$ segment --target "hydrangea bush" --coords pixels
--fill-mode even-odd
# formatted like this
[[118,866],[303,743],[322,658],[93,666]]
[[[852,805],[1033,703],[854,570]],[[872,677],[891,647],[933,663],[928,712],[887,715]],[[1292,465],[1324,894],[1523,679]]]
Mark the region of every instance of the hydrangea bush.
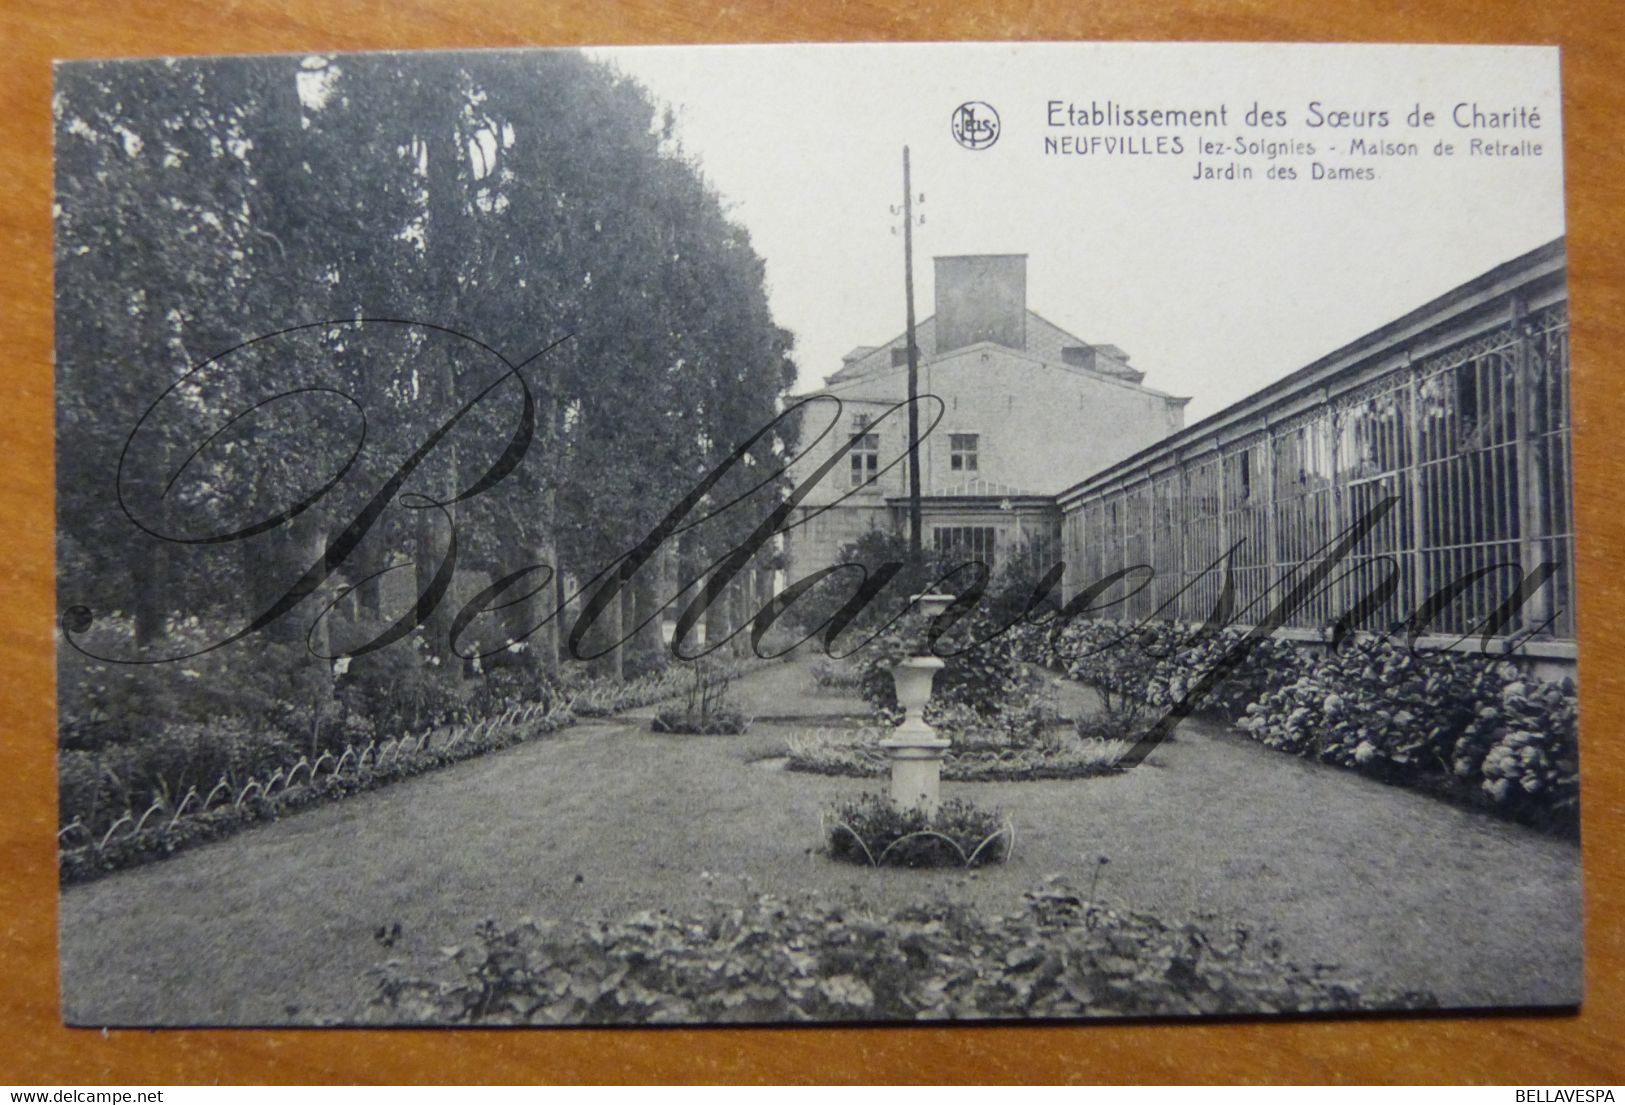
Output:
[[1040,708],[1041,680],[1027,669],[1013,636],[997,634],[997,627],[984,616],[973,612],[959,620],[934,642],[929,639],[929,620],[917,615],[901,619],[863,647],[858,656],[863,664],[859,691],[880,719],[894,725],[903,717],[896,697],[893,669],[899,661],[910,655],[933,654],[943,660],[946,666],[936,674],[926,720],[961,731],[976,727],[986,731],[1031,725],[1028,707]]
[[1578,824],[1577,700],[1572,681],[1544,682],[1523,674],[1510,662],[1469,654],[1411,651],[1380,638],[1369,638],[1325,654],[1297,680],[1252,704],[1237,727],[1267,745],[1357,770],[1384,780],[1452,794],[1519,820],[1571,830]]
[[[1521,821],[1569,832],[1578,824],[1577,695],[1572,681],[1537,680],[1503,658],[1441,650],[1416,651],[1378,635],[1347,638],[1335,649],[1302,648],[1289,641],[1266,637],[1190,705],[1225,719],[1265,746],[1350,769],[1384,780],[1447,795]],[[1133,627],[1113,622],[1075,620],[1061,631],[1028,625],[1016,633],[1018,653],[1093,686],[1106,687],[1158,710],[1171,709],[1210,672],[1244,634],[1236,628],[1202,633],[1201,628],[1165,622]]]
[[[1011,634],[1016,654],[1090,685],[1163,708],[1179,704],[1246,634],[1235,627],[1206,632],[1199,626],[1165,621],[1132,625],[1110,621],[1074,619],[1059,626],[1050,624],[1022,625]],[[1193,710],[1232,719],[1242,715],[1246,706],[1271,689],[1288,683],[1305,664],[1305,657],[1290,642],[1268,638],[1258,642],[1211,687],[1192,701]]]

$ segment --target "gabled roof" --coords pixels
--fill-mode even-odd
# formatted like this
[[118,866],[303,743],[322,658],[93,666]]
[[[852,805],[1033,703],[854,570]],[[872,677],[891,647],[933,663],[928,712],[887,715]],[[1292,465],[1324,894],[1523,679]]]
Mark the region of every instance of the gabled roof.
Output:
[[[1025,350],[1019,350],[1041,361],[1058,365],[1066,364],[1063,349],[1080,348],[1094,351],[1094,368],[1097,373],[1139,383],[1144,374],[1129,366],[1129,356],[1116,346],[1089,343],[1052,323],[1029,308],[1026,314]],[[860,345],[844,356],[842,368],[825,379],[827,383],[836,384],[893,368],[892,351],[906,349],[905,335],[901,333],[880,346]],[[917,323],[916,342],[923,363],[937,358],[935,315]]]
[[[1183,404],[1190,398],[1174,396],[1141,383],[1142,375],[1136,372],[1127,375],[1109,371],[1097,361],[1093,368],[1067,364],[1058,359],[1047,360],[1033,353],[1014,349],[992,341],[982,341],[933,357],[922,357],[921,364],[942,365],[959,358],[994,353],[1007,358],[1029,362],[1038,368],[1104,382],[1110,385],[1160,397],[1172,403]],[[861,373],[839,372],[828,377],[822,389],[790,396],[791,401],[817,395],[842,395],[845,390],[862,384],[870,385],[890,377],[898,389],[889,398],[881,393],[862,396],[863,401],[875,403],[901,403],[906,392],[906,366],[891,364],[889,355],[883,366]]]

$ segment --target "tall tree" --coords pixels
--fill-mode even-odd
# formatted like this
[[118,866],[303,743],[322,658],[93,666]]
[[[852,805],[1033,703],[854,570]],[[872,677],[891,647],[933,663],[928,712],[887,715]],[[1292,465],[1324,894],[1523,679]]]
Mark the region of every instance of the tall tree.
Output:
[[[260,612],[306,571],[385,479],[463,403],[494,387],[403,487],[446,502],[488,467],[517,424],[518,388],[469,335],[517,364],[567,333],[570,340],[522,370],[539,403],[538,436],[522,464],[495,488],[455,506],[460,561],[498,575],[535,561],[590,581],[647,532],[701,474],[772,417],[794,376],[789,339],[768,311],[762,263],[639,86],[571,51],[537,53],[253,59],[75,66],[63,71],[58,94],[58,285],[65,599],[124,609],[132,592],[143,642],[161,637],[167,616],[184,610],[243,621],[245,603]],[[357,410],[366,412],[366,442],[336,487],[283,525],[244,539],[228,565],[218,551],[128,532],[110,476],[139,413],[188,369],[250,336],[304,326],[236,353],[166,398],[169,408],[136,437],[135,513],[159,533],[215,534],[299,500],[320,473],[340,471],[359,439]],[[402,560],[431,575],[449,535],[439,511],[410,510],[397,500],[327,589],[365,579]],[[769,438],[714,491],[712,507],[746,491],[787,447]],[[686,536],[700,564],[750,528],[743,508]],[[646,587],[615,610],[645,623],[654,611]],[[536,600],[504,628],[525,631],[547,613]],[[555,627],[531,636],[543,664],[556,655]],[[414,319],[431,327],[361,326],[358,318]],[[389,621],[375,585],[356,606]],[[759,519],[783,487],[768,479],[758,491]],[[608,618],[607,641],[632,633]],[[443,642],[450,606],[430,636]]]

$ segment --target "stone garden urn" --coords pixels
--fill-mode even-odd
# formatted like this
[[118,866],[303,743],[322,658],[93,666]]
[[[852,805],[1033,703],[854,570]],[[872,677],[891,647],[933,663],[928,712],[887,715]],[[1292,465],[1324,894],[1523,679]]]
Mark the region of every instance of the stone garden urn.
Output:
[[[904,712],[904,718],[889,737],[879,743],[891,760],[890,798],[897,806],[920,809],[929,816],[937,811],[942,758],[952,742],[939,736],[923,717],[924,708],[930,700],[935,676],[945,665],[944,661],[932,655],[911,655],[898,662],[892,672],[898,701]],[[955,600],[953,595],[927,594],[912,597],[928,620],[934,620]]]

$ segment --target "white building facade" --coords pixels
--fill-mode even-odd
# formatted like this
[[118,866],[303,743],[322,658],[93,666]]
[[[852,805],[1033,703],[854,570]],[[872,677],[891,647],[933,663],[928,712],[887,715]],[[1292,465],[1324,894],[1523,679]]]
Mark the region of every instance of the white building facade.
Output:
[[[996,566],[1020,547],[1035,541],[1057,549],[1061,516],[1054,496],[1080,479],[1181,429],[1186,400],[1147,387],[1125,353],[1115,346],[1090,344],[1026,307],[1026,255],[976,255],[935,258],[936,311],[916,327],[921,442],[919,452],[925,546]],[[837,562],[841,548],[873,528],[906,534],[908,497],[907,345],[901,334],[884,344],[853,349],[804,411],[803,442],[817,441],[790,471],[799,484],[838,454],[845,454],[799,505],[786,548],[792,579]]]

